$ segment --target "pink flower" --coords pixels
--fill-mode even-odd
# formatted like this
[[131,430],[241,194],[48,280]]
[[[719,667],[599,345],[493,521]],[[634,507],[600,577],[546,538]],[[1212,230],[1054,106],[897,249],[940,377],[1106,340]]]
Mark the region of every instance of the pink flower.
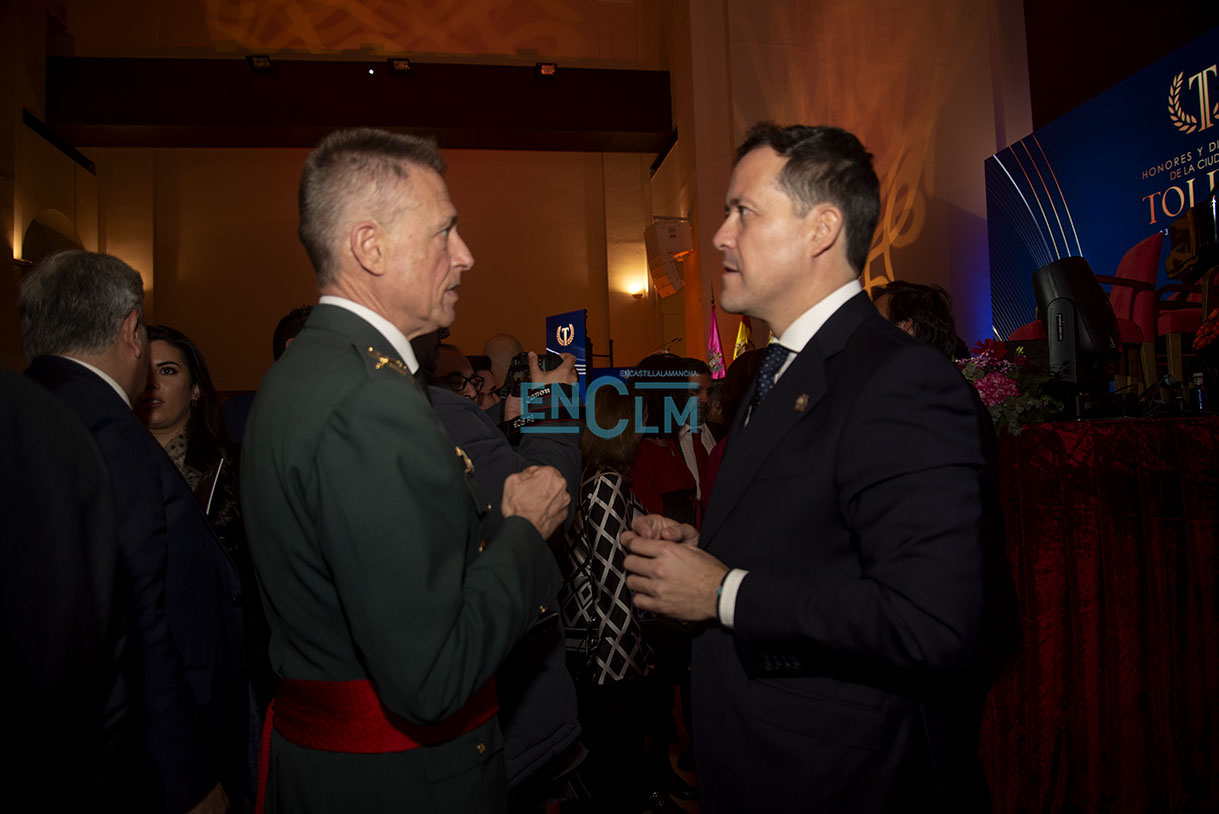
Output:
[[1010,397],[1019,396],[1018,386],[1009,378],[1001,373],[994,372],[988,374],[977,381],[975,385],[984,404],[988,407],[997,406]]
[[1007,352],[1006,345],[993,339],[987,339],[984,341],[978,341],[975,346],[974,350],[975,356],[987,355],[991,358],[996,360],[1003,359]]

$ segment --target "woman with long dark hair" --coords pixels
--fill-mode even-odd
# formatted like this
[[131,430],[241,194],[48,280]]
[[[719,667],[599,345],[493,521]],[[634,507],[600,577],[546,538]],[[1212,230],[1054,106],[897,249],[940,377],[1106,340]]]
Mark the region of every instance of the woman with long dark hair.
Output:
[[236,445],[229,440],[219,401],[207,366],[196,345],[182,333],[168,326],[154,325],[148,328],[151,367],[147,390],[136,406],[137,413],[177,466],[230,554],[244,544],[236,466]]

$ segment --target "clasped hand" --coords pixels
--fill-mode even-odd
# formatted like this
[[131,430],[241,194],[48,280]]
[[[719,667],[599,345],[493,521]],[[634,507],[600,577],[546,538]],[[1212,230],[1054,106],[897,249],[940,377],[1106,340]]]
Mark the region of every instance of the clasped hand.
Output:
[[716,618],[717,590],[728,569],[723,563],[698,547],[698,533],[693,527],[659,515],[652,514],[636,518],[630,531],[622,532],[621,543],[630,553],[625,559],[625,566],[630,573],[626,584],[634,593],[634,604],[640,609],[657,612],[683,621],[699,621]]
[[566,481],[556,468],[548,466],[532,466],[508,477],[505,482],[501,506],[503,517],[522,516],[533,524],[543,538],[549,538],[566,517],[570,496],[566,488]]

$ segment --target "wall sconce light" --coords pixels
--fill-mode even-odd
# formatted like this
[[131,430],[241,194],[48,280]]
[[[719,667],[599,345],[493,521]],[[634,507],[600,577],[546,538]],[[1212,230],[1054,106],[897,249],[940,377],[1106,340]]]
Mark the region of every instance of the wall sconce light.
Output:
[[633,299],[640,300],[647,294],[648,288],[646,280],[632,293]]
[[409,74],[411,70],[411,64],[409,58],[397,58],[391,57],[387,59],[387,64],[389,65],[391,72],[398,74]]
[[269,55],[261,54],[258,55],[253,54],[245,56],[249,68],[252,73],[261,74],[272,73],[272,63]]
[[539,77],[552,77],[556,75],[557,71],[557,64],[552,62],[540,62],[535,64]]

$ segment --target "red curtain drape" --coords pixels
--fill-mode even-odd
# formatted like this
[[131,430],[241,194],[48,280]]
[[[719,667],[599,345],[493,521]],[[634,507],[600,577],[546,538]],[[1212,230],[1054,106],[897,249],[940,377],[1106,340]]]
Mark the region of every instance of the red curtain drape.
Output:
[[1217,607],[1219,516],[1219,416],[1051,424],[1028,427],[1021,436],[1000,439],[1000,474],[1009,558],[1020,601],[1022,646],[988,698],[981,747],[996,813],[1219,811],[1219,611]]

